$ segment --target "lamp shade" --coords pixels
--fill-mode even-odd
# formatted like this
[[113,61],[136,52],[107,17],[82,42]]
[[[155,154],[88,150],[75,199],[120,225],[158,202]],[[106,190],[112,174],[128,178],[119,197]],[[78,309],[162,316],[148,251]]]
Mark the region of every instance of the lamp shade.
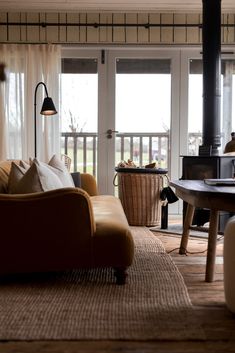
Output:
[[54,105],[52,98],[48,97],[45,97],[43,103],[40,114],[45,115],[53,115],[57,113],[57,112]]

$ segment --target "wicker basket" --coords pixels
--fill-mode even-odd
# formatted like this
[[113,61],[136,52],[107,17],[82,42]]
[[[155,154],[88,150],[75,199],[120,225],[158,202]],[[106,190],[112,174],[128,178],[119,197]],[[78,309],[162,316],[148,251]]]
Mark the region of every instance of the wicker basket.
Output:
[[123,206],[127,219],[130,225],[141,226],[155,226],[160,223],[161,213],[161,206],[160,193],[162,189],[163,180],[160,174],[127,173],[128,172],[123,173],[117,172],[118,180],[118,189],[119,197]]

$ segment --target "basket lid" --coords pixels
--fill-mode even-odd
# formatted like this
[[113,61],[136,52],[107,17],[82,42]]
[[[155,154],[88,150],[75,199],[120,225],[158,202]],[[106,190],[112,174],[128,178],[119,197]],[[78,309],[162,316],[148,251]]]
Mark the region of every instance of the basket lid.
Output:
[[131,173],[135,173],[152,174],[167,174],[168,172],[168,170],[167,169],[159,168],[150,168],[130,167],[115,167],[115,171],[118,172]]

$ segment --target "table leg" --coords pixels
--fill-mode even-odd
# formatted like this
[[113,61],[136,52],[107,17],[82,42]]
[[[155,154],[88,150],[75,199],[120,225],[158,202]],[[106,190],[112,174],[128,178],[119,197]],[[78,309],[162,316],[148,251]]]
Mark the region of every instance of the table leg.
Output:
[[168,202],[166,205],[161,207],[161,229],[167,229],[168,227]]
[[195,207],[189,204],[187,204],[187,206],[185,218],[183,227],[183,231],[181,241],[179,252],[179,254],[186,254],[187,247],[188,241],[189,236],[190,228],[191,227],[194,213]]
[[215,263],[216,253],[216,249],[217,239],[218,229],[219,211],[214,210],[210,210],[210,221],[208,237],[208,248],[206,266],[206,272],[205,281],[208,282],[212,282],[213,280]]

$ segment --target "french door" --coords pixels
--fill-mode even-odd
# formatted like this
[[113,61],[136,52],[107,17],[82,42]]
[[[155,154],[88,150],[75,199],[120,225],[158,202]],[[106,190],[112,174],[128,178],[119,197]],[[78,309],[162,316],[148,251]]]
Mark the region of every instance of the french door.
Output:
[[66,138],[68,154],[76,149],[76,160],[72,154],[76,170],[91,172],[97,176],[99,191],[104,194],[114,194],[113,180],[115,172],[114,167],[123,159],[132,159],[137,166],[145,165],[153,161],[160,167],[168,168],[171,178],[178,178],[179,172],[179,65],[179,52],[175,50],[168,51],[164,50],[124,49],[117,50],[112,48],[94,50],[71,48],[65,48],[63,52],[61,89],[62,93],[61,105],[62,131],[62,141],[63,149]]
[[[178,121],[179,117],[178,112],[178,97],[172,95],[172,92],[179,92],[178,85],[180,80],[177,80],[179,60],[179,55],[175,52],[148,50],[130,50],[110,50],[108,54],[109,100],[108,119],[111,135],[107,142],[108,144],[108,164],[113,166],[118,164],[121,161],[130,159],[138,166],[143,166],[152,162],[156,162],[157,167],[167,168],[172,176],[176,178],[178,174],[178,159],[174,158],[173,153],[177,154],[178,136]],[[109,180],[113,179],[113,169],[108,169]],[[110,183],[108,193],[113,192],[113,187]],[[174,152],[171,147],[172,143],[175,145]],[[173,128],[175,132],[173,136],[172,132]]]

